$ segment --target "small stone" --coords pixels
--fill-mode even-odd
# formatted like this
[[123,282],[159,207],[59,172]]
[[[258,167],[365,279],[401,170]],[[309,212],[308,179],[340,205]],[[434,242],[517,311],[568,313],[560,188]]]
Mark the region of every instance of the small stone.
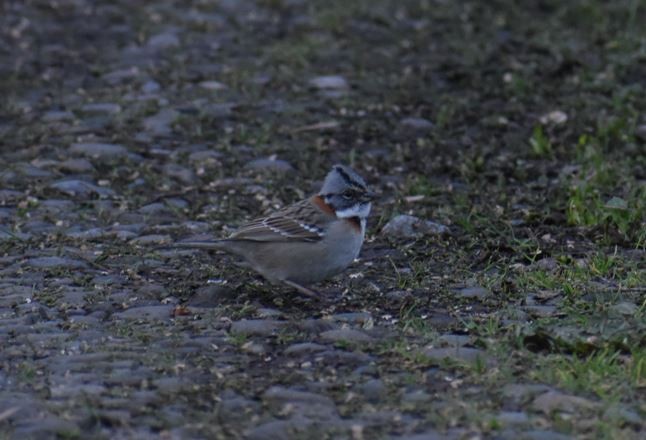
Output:
[[174,305],[151,305],[149,306],[133,307],[121,312],[115,314],[115,316],[125,319],[146,319],[167,320],[171,320]]
[[556,315],[558,312],[557,307],[552,305],[528,305],[523,307],[523,310],[533,317],[548,317]]
[[191,153],[188,158],[189,162],[193,163],[197,165],[213,164],[217,164],[222,156],[221,152],[210,150],[204,150]]
[[161,89],[161,87],[159,83],[153,80],[148,80],[150,81],[147,81],[142,85],[141,90],[143,93],[150,94],[157,92]]
[[217,412],[228,420],[232,419],[237,420],[244,420],[248,415],[257,411],[260,407],[259,403],[233,393],[224,392],[220,396],[221,401]]
[[190,169],[174,163],[169,163],[163,166],[163,173],[168,176],[176,179],[183,183],[188,185],[193,184],[196,180],[196,176],[194,172]]
[[143,119],[143,128],[148,132],[154,136],[158,136],[162,137],[170,135],[172,132],[172,125],[180,116],[179,112],[173,109],[161,109],[156,115]]
[[382,380],[378,379],[371,379],[359,386],[359,390],[366,400],[370,402],[378,402],[387,394],[387,389],[385,385]]
[[70,212],[77,206],[70,200],[48,199],[40,202],[40,207],[44,212],[53,213]]
[[537,395],[550,390],[549,386],[541,384],[530,384],[514,383],[512,384],[508,384],[503,387],[501,391],[504,398],[517,405],[523,405],[530,399]]
[[76,269],[81,268],[85,268],[88,266],[85,262],[78,260],[74,260],[69,258],[59,257],[51,256],[53,257],[38,257],[27,260],[26,265],[35,268],[45,269],[58,268],[72,268]]
[[474,299],[483,299],[490,295],[490,292],[486,289],[482,287],[478,286],[468,287],[457,290],[456,292],[459,296],[463,298]]
[[135,66],[129,68],[116,70],[105,74],[102,77],[106,82],[112,85],[116,85],[126,83],[133,79],[135,79],[140,73],[139,69]]
[[313,438],[306,434],[315,421],[301,417],[296,419],[282,420],[274,420],[263,423],[255,427],[247,429],[244,433],[244,438],[250,440],[289,440],[295,438]]
[[328,347],[324,345],[308,342],[298,343],[290,345],[289,347],[285,349],[284,354],[289,355],[295,356],[306,355],[313,353],[324,351],[328,349]]
[[268,319],[256,319],[248,320],[245,319],[233,322],[230,328],[230,332],[243,334],[263,336],[269,336],[273,334],[286,324],[284,321],[280,321]]
[[86,159],[80,158],[75,159],[68,159],[63,162],[59,165],[60,170],[64,172],[77,173],[89,173],[94,171],[94,166]]
[[113,158],[124,157],[128,155],[128,151],[124,146],[116,144],[100,143],[75,143],[70,146],[69,152],[77,154],[80,154],[95,158]]
[[166,204],[160,202],[156,202],[140,207],[137,211],[140,213],[147,215],[154,215],[164,213],[168,213],[169,210]]
[[159,245],[171,243],[173,241],[171,236],[167,235],[155,234],[149,234],[151,235],[146,235],[135,238],[130,241],[130,244],[137,245],[149,245],[154,244]]
[[253,341],[248,341],[247,343],[243,344],[241,348],[244,352],[255,355],[261,355],[266,354],[267,350],[264,345],[261,344]]
[[474,363],[480,360],[487,361],[489,357],[484,350],[474,348],[460,347],[450,347],[448,348],[428,348],[422,351],[428,358],[439,360],[450,359],[454,361],[470,363]]
[[100,238],[104,236],[106,232],[101,228],[92,228],[83,230],[79,230],[77,225],[66,231],[64,235],[71,238],[75,239],[84,240],[90,240]]
[[280,386],[272,386],[263,393],[263,400],[278,402],[296,402],[316,404],[320,404],[328,406],[334,406],[334,402],[329,397],[309,392],[291,389]]
[[402,403],[418,405],[416,404],[423,404],[428,402],[432,399],[430,395],[426,392],[422,390],[415,390],[410,392],[409,392],[402,396]]
[[622,315],[629,316],[635,315],[640,308],[635,304],[631,302],[627,301],[622,301],[610,307],[610,309]]
[[622,405],[615,403],[604,412],[603,418],[607,420],[619,421],[639,427],[643,424],[643,420],[641,416],[635,412],[626,408]]
[[363,343],[369,343],[375,341],[372,337],[368,335],[363,332],[356,330],[347,328],[343,328],[339,329],[325,331],[320,334],[321,339],[325,341],[334,342]]
[[402,129],[409,132],[422,133],[426,133],[432,131],[435,125],[430,121],[426,119],[417,117],[408,117],[400,120],[400,125]]
[[568,121],[568,115],[564,112],[559,110],[555,110],[545,114],[540,117],[539,120],[543,125],[551,124],[552,125],[560,125]]
[[256,159],[250,162],[246,166],[246,168],[261,171],[273,172],[280,173],[285,173],[293,171],[294,169],[290,163],[284,160],[277,159],[274,157],[267,158]]
[[591,410],[598,407],[597,403],[581,397],[564,394],[558,391],[551,390],[542,394],[535,398],[531,405],[534,410],[540,411],[547,415],[551,414],[555,411],[560,411],[579,414],[581,410]]
[[114,115],[120,113],[122,109],[120,105],[115,103],[89,103],[91,104],[86,104],[81,107],[81,112],[88,115]]
[[637,127],[635,131],[635,136],[640,140],[643,142],[646,142],[646,124],[642,124]]
[[494,419],[501,424],[506,426],[511,425],[521,425],[528,424],[530,420],[528,415],[524,412],[508,411],[503,411],[498,414]]
[[438,344],[445,347],[447,346],[452,347],[462,347],[470,343],[472,338],[467,335],[449,334],[443,334],[438,339]]
[[11,204],[16,202],[21,199],[25,196],[22,192],[6,189],[0,189],[0,205]]
[[349,86],[345,78],[341,76],[335,75],[331,75],[329,76],[321,76],[313,78],[309,81],[309,85],[315,88],[320,89],[332,89],[336,90],[343,89],[347,89]]
[[70,397],[79,395],[98,396],[106,392],[108,390],[105,386],[97,384],[62,384],[50,387],[50,393],[53,398]]
[[64,438],[66,437],[71,438],[77,437],[81,434],[79,427],[67,420],[50,415],[43,417],[36,417],[20,420],[15,423],[13,432],[14,438],[35,439]]
[[441,224],[426,220],[423,220],[413,216],[407,215],[398,215],[389,221],[382,229],[382,233],[393,237],[404,238],[417,238],[426,235],[441,235],[449,233],[449,228]]
[[22,163],[16,165],[14,169],[24,176],[33,179],[43,179],[48,178],[52,176],[51,172],[29,164]]
[[546,430],[533,430],[524,432],[521,438],[529,440],[572,440],[572,436],[559,433],[554,431]]
[[74,114],[68,111],[47,111],[42,117],[43,122],[70,122],[74,120]]
[[162,50],[179,47],[180,43],[179,39],[176,34],[168,32],[166,33],[161,33],[150,37],[147,43],[148,47],[155,50]]
[[558,262],[554,258],[548,257],[549,258],[544,258],[537,261],[532,264],[531,267],[533,269],[543,270],[551,272],[557,270],[559,266]]
[[213,308],[222,304],[222,302],[235,296],[235,291],[227,286],[211,284],[198,288],[192,296],[188,300],[187,305],[191,307],[206,308]]
[[86,197],[90,195],[95,194],[101,197],[108,197],[114,195],[114,191],[108,188],[100,187],[85,181],[74,179],[68,179],[55,182],[49,185],[52,188],[69,195],[72,196]]
[[368,312],[349,312],[345,313],[341,313],[330,315],[329,319],[335,321],[348,323],[353,324],[357,324],[367,329],[366,325],[372,325],[373,321],[372,315]]
[[213,91],[226,89],[227,87],[223,83],[216,81],[204,81],[199,83],[199,86],[204,89],[207,90]]

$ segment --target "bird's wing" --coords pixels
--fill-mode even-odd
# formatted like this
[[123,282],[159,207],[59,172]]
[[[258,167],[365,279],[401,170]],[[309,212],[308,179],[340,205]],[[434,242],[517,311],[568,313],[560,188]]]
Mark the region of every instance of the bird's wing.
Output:
[[244,225],[231,235],[227,240],[237,241],[284,242],[288,241],[305,242],[316,242],[322,240],[325,234],[324,226],[334,218],[328,213],[323,212],[309,200],[304,200],[274,213],[266,217],[258,218]]

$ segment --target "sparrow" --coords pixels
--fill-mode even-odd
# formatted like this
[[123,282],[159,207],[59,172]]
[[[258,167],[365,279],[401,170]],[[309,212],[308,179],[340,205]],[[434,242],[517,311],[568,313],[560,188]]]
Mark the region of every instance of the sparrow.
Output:
[[367,220],[375,194],[369,190],[364,180],[350,167],[337,164],[328,173],[320,190],[317,194],[263,217],[255,219],[243,225],[227,238],[214,241],[189,241],[174,243],[173,248],[194,248],[222,250],[241,257],[247,265],[272,283],[283,283],[306,295],[316,297],[317,293],[305,286],[324,280],[341,272],[357,258],[365,238]]

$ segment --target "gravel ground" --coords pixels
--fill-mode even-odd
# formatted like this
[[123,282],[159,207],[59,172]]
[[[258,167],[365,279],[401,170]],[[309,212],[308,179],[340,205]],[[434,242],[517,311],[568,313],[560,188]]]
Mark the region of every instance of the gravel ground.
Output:
[[[0,4],[0,438],[194,439],[496,439],[641,438],[646,430],[646,307],[644,301],[644,147],[646,127],[644,6],[641,2],[543,1],[522,8],[514,2],[376,1],[226,0],[175,1],[5,0]],[[245,221],[315,192],[329,167],[337,161],[353,165],[380,194],[360,259],[342,275],[317,287],[323,296],[317,301],[267,283],[223,254],[158,248],[177,239],[218,237]]]

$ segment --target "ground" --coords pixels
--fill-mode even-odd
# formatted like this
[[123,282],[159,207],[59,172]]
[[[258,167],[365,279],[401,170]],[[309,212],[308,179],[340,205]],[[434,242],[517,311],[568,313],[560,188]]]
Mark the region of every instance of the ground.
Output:
[[[511,1],[371,0],[214,0],[134,2],[123,0],[4,0],[0,12],[0,438],[328,439],[642,439],[646,428],[646,271],[645,267],[646,7],[640,0]],[[244,221],[314,193],[332,163],[351,164],[379,194],[360,258],[344,274],[318,286],[319,301],[267,283],[223,254],[158,247],[183,238],[222,236]],[[414,216],[417,227],[396,233],[401,214]]]

